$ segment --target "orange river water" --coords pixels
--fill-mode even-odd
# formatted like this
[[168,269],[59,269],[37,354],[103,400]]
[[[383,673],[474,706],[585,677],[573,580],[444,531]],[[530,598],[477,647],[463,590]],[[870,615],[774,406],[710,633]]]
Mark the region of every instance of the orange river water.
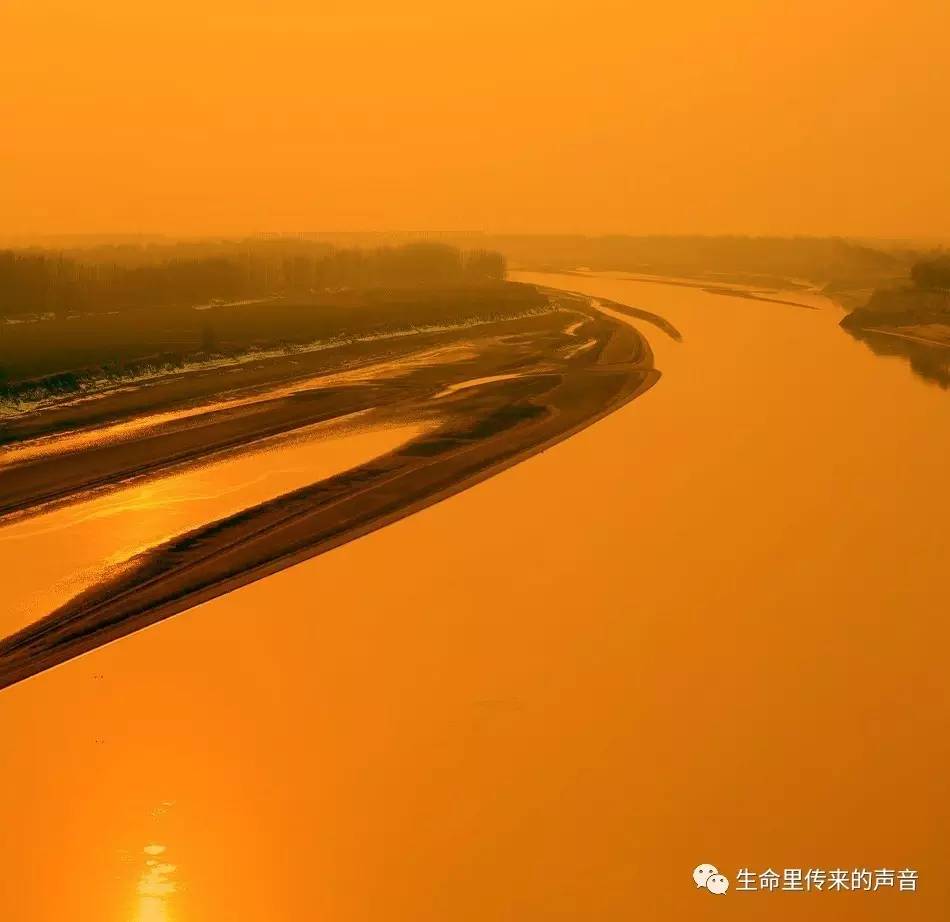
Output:
[[[554,448],[408,519],[51,670],[0,693],[0,918],[5,922],[480,922],[751,920],[943,920],[950,916],[950,679],[948,641],[950,397],[898,360],[879,358],[837,328],[839,309],[813,295],[814,311],[621,278],[522,274],[519,278],[579,290],[662,314],[683,332],[681,344],[640,321],[664,376],[646,395]],[[18,601],[1,616],[14,627],[104,556],[113,562],[187,522],[187,498],[217,496],[208,513],[297,485],[310,463],[319,476],[410,437],[398,432],[360,435],[320,460],[311,441],[282,449],[281,480],[251,488],[247,459],[216,465],[211,479],[183,472],[138,495],[123,493],[0,529],[5,581]],[[789,868],[916,870],[917,892],[739,891],[736,874]],[[714,863],[733,883],[723,897],[695,888],[690,873],[701,862]],[[29,529],[32,567],[11,529]]]

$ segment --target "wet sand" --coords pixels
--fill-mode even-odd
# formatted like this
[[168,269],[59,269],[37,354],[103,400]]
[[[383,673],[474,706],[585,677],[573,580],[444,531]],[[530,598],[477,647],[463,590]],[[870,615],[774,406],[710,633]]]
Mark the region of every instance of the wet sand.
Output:
[[[550,313],[494,323],[423,333],[375,343],[348,344],[322,353],[300,353],[233,368],[179,375],[152,385],[118,391],[95,400],[74,402],[4,423],[3,434],[6,449],[0,452],[0,518],[13,513],[33,513],[49,502],[61,501],[96,488],[164,471],[286,432],[385,405],[403,397],[403,374],[415,371],[412,360],[472,339],[488,343],[507,332],[538,333],[559,329],[560,318]],[[425,358],[423,365],[433,365],[433,376],[450,372],[445,364]],[[460,362],[455,373],[466,374],[466,362]],[[420,386],[428,384],[424,372]]]
[[[790,279],[782,280],[782,287],[753,287],[744,283],[728,281],[721,282],[709,280],[656,275],[634,275],[616,274],[616,278],[621,281],[654,285],[659,284],[700,290],[708,294],[730,297],[738,297],[757,301],[812,310],[821,309],[818,304],[801,301],[800,296],[815,294],[818,290],[805,283]],[[583,279],[597,278],[589,273],[575,271],[562,273],[564,275],[573,275]],[[786,293],[794,293],[798,299],[794,300],[790,297],[775,297]]]
[[[362,368],[362,380],[319,379],[285,394],[266,390],[239,399],[233,395],[199,414],[172,415],[145,437],[133,426],[134,436],[38,456],[0,469],[0,510],[21,513],[42,503],[60,501],[243,446],[284,431],[358,413],[377,425],[426,421],[425,432],[400,447],[352,469],[211,522],[146,551],[37,622],[0,641],[0,687],[8,686],[96,647],[344,543],[456,493],[572,435],[643,393],[659,378],[648,343],[634,328],[586,297],[554,294],[560,311],[422,339],[415,350],[403,348],[397,359]],[[624,311],[649,319],[651,315],[621,306]],[[443,350],[433,359],[431,349],[437,343]]]
[[4,604],[0,612],[0,639],[37,621],[122,568],[143,553],[209,523],[351,469],[396,448],[425,431],[423,424],[368,426],[361,415],[302,429],[255,444],[246,450],[138,481],[32,516],[13,521],[0,528],[0,554],[4,562]]

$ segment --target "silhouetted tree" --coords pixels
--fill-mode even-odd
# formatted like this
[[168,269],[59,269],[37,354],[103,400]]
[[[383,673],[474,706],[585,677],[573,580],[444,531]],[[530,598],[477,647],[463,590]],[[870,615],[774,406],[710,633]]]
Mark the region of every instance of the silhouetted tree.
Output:
[[217,344],[217,337],[213,326],[210,322],[206,322],[202,327],[201,342],[202,351],[206,353],[212,353],[216,350]]
[[468,276],[476,280],[484,280],[488,279],[501,280],[505,278],[507,270],[506,258],[500,253],[487,250],[473,250],[465,255],[465,271]]
[[[114,311],[207,303],[215,299],[233,300],[277,293],[302,293],[329,288],[397,288],[421,286],[450,286],[504,278],[506,262],[500,254],[482,250],[466,253],[445,244],[420,243],[369,250],[332,248],[324,244],[305,241],[265,240],[187,248],[183,245],[161,248],[109,247],[83,257],[37,251],[0,252],[0,315]],[[157,254],[172,252],[172,258],[159,259]]]
[[935,257],[919,261],[911,268],[911,276],[916,286],[923,289],[929,289],[950,290],[950,254],[942,254]]

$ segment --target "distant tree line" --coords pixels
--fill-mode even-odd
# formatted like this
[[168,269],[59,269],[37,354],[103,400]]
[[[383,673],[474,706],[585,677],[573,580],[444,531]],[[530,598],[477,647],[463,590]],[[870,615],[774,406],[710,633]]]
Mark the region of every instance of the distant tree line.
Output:
[[904,277],[914,256],[900,250],[886,249],[843,238],[668,235],[636,236],[584,236],[470,235],[445,240],[463,247],[475,245],[504,252],[511,263],[521,266],[564,268],[586,267],[597,270],[622,270],[635,272],[680,275],[766,276],[785,279],[794,278],[816,282],[845,279],[880,280]]
[[85,252],[56,253],[42,250],[0,251],[0,316],[53,313],[58,315],[199,304],[283,294],[297,295],[339,289],[442,287],[484,283],[505,278],[505,257],[487,250],[464,251],[444,244],[421,243],[372,249],[338,249],[319,242],[251,240],[164,248],[105,247]]
[[914,283],[918,288],[930,290],[950,290],[950,254],[945,253],[932,257],[923,259],[914,264],[911,270],[911,277]]

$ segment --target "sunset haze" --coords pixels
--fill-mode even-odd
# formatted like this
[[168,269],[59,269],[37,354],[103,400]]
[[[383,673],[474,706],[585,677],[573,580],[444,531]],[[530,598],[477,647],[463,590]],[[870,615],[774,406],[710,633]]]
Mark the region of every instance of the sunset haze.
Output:
[[950,200],[948,5],[937,0],[847,2],[838,0],[624,3],[601,0],[575,5],[487,0],[481,4],[296,2],[150,2],[11,0],[1,12],[0,194],[7,236],[76,233],[230,233],[364,229],[441,231],[816,234],[935,238],[950,236],[950,218],[934,204]]

